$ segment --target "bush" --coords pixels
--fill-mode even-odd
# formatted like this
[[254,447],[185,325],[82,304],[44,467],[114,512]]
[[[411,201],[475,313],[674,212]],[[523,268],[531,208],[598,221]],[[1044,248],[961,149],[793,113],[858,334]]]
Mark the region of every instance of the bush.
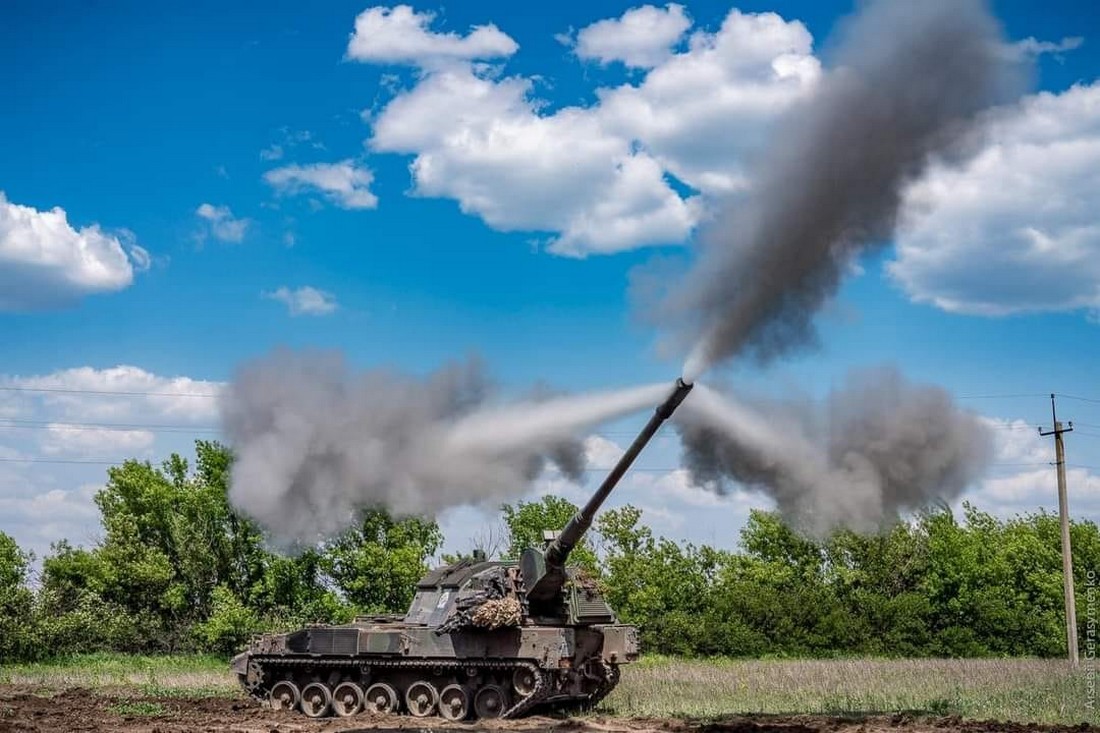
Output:
[[248,639],[261,628],[261,623],[257,615],[247,607],[224,585],[219,585],[214,590],[212,596],[212,612],[208,618],[194,627],[194,633],[207,649],[227,654],[238,650],[247,643]]
[[68,610],[57,612],[57,600],[50,590],[41,590],[35,602],[32,633],[35,639],[36,658],[70,655],[87,652],[110,651],[138,652],[152,650],[154,642],[163,636],[155,618],[133,614],[116,604],[105,601],[95,593],[84,591],[77,596]]

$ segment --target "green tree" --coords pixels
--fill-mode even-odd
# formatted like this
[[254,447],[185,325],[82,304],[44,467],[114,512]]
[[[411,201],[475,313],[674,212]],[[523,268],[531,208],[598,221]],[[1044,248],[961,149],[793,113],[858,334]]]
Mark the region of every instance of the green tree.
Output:
[[206,647],[227,654],[237,650],[243,646],[252,634],[261,627],[261,622],[254,610],[246,606],[237,595],[224,585],[219,585],[214,590],[212,596],[212,611],[209,617],[197,624],[195,628],[196,636],[203,641]]
[[306,549],[292,556],[273,554],[267,555],[261,577],[252,587],[246,597],[250,608],[263,619],[265,627],[274,630],[287,630],[309,623],[346,623],[354,614],[354,609],[330,587],[331,583],[324,571],[324,563],[320,552],[314,549]]
[[75,609],[85,595],[103,596],[106,583],[106,572],[101,555],[97,552],[71,546],[67,540],[63,539],[51,545],[51,554],[43,560],[42,590],[49,598],[49,611],[59,614]]
[[[526,547],[543,547],[543,534],[545,530],[561,531],[579,508],[564,498],[545,494],[539,501],[533,502],[518,501],[515,505],[504,504],[501,508],[508,533],[508,548],[505,556],[509,559],[517,559]],[[599,575],[599,565],[591,539],[587,534],[574,547],[569,558],[569,564],[582,567],[593,575]]]
[[926,653],[930,640],[929,629],[933,609],[921,587],[929,568],[928,539],[909,523],[901,522],[880,534],[867,536],[844,531],[834,534],[823,547],[826,574],[839,602],[848,612],[852,621],[850,636],[853,651],[884,656],[913,656]]
[[761,651],[777,655],[815,655],[829,648],[835,635],[843,633],[847,621],[824,577],[821,547],[814,542],[795,533],[773,513],[753,510],[741,534],[742,554],[721,568],[716,591],[719,604],[730,617],[738,619],[766,640]]
[[411,602],[416,583],[427,570],[427,561],[438,549],[442,541],[442,534],[434,521],[413,517],[398,520],[381,510],[365,511],[360,522],[326,546],[321,556],[321,566],[345,597],[362,612],[368,614],[404,613]]
[[[241,571],[263,569],[234,556],[234,543],[240,544],[239,522],[228,505],[224,467],[228,454],[224,447],[201,440],[196,443],[197,471],[189,474],[187,461],[174,453],[159,469],[147,462],[129,461],[108,471],[108,484],[96,496],[106,534],[103,543],[96,551],[103,566],[102,593],[105,600],[119,604],[134,614],[155,619],[160,630],[153,645],[172,649],[190,638],[189,627],[211,615],[214,588],[223,585],[239,593],[251,584]],[[249,549],[254,556],[262,553],[257,533]]]
[[65,539],[51,546],[51,554],[44,559],[42,581],[35,602],[35,616],[40,646],[54,654],[112,650],[121,651],[138,651],[149,648],[150,639],[157,638],[162,632],[159,620],[147,612],[143,615],[133,613],[114,600],[108,600],[106,592],[109,569],[101,552],[72,547]]
[[[647,651],[687,655],[769,656],[890,655],[1062,655],[1064,648],[1059,518],[1043,511],[1002,520],[966,504],[960,517],[941,507],[867,537],[842,530],[820,541],[800,536],[774,513],[753,511],[741,532],[739,550],[731,552],[658,538],[642,521],[642,511],[630,505],[601,513],[595,541],[586,535],[569,559],[595,574],[621,619],[639,625]],[[105,649],[142,651],[197,647],[230,653],[256,630],[287,630],[312,622],[345,622],[355,613],[403,613],[427,562],[443,541],[435,521],[395,518],[380,510],[365,512],[358,523],[342,536],[287,556],[267,549],[260,527],[234,511],[227,498],[232,454],[220,444],[198,441],[194,466],[175,454],[159,466],[131,460],[109,470],[107,484],[96,497],[103,523],[103,540],[89,549],[58,542],[45,560],[36,592],[27,587],[31,557],[0,532],[0,658],[11,659]],[[549,496],[502,507],[510,559],[529,546],[541,546],[544,529],[561,530],[577,510],[565,499]],[[1100,531],[1092,521],[1072,524],[1081,635],[1086,631],[1086,573],[1100,566]]]
[[[951,655],[1026,654],[1045,656],[1059,655],[1065,652],[1059,518],[1044,512],[1000,520],[966,503],[963,511],[965,523],[960,523],[947,511],[925,516],[920,525],[929,545],[930,566],[921,588],[934,609],[932,653]],[[1084,548],[1090,547],[1089,534],[1095,535],[1095,525],[1076,524],[1074,528]]]
[[28,570],[33,556],[21,550],[13,538],[0,531],[0,660],[26,658],[34,652],[36,640],[32,621],[33,595],[26,585]]
[[730,653],[729,646],[720,644],[720,640],[739,635],[741,630],[736,620],[726,624],[713,615],[713,583],[721,567],[728,562],[731,554],[705,547],[698,548],[690,544],[682,546],[664,538],[655,538],[651,530],[641,524],[641,509],[629,505],[604,512],[597,521],[604,546],[606,573],[604,583],[609,601],[623,620],[640,625],[644,647],[651,651],[684,655],[715,653]]
[[29,566],[33,558],[29,553],[24,552],[10,535],[0,532],[0,593],[11,593],[25,586]]
[[[95,496],[104,529],[104,540],[92,549],[74,548],[62,541],[44,562],[42,611],[51,617],[57,644],[64,645],[83,636],[88,647],[122,643],[92,610],[113,607],[129,628],[136,629],[141,649],[151,650],[213,645],[219,648],[263,627],[282,627],[306,621],[345,620],[351,613],[329,586],[317,551],[286,558],[267,551],[259,527],[233,510],[227,497],[231,451],[216,442],[197,441],[194,471],[182,457],[173,454],[158,468],[147,462],[129,461],[108,470],[108,484]],[[247,632],[241,624],[255,624]]]
[[[347,622],[357,609],[370,613],[404,611],[427,560],[438,548],[442,538],[435,522],[418,519],[395,520],[380,511],[366,512],[358,525],[326,545],[285,556],[266,549],[260,528],[234,510],[227,499],[232,453],[217,442],[197,441],[194,470],[181,456],[172,455],[158,467],[147,462],[129,461],[108,470],[108,483],[96,496],[105,538],[91,550],[58,543],[45,561],[40,606],[51,639],[61,649],[84,643],[88,649],[136,644],[121,631],[131,629],[141,650],[163,650],[194,646],[227,651],[258,630],[294,628],[305,623]],[[109,608],[120,624],[108,624],[99,611]]]

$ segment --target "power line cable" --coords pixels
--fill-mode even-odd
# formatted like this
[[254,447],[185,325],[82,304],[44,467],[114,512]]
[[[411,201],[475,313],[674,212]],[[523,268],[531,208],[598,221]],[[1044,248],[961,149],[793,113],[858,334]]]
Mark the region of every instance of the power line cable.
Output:
[[1089,403],[1100,404],[1100,399],[1090,398],[1078,396],[1062,393],[1056,393],[1058,397],[1085,402]]
[[[72,388],[48,387],[33,387],[21,385],[2,385],[0,391],[30,392],[76,394],[84,394],[104,396],[153,396],[209,398],[218,397],[219,393],[197,392],[150,391],[130,390],[103,390]],[[956,399],[1003,399],[1026,398],[1044,398],[1049,397],[1049,393],[992,393],[988,394],[960,395]],[[1057,396],[1075,400],[1100,404],[1100,398],[1093,398],[1057,392]]]
[[[221,428],[213,425],[156,424],[138,423],[113,423],[107,422],[34,420],[0,417],[0,429],[7,427],[24,427],[30,429],[47,429],[57,427],[74,428],[132,430],[144,430],[152,432],[164,431],[173,432],[221,432]],[[604,437],[634,436],[637,432],[627,431],[597,431],[589,434]],[[655,436],[655,439],[673,439],[678,436],[668,434]],[[1025,429],[1019,426],[1012,429]]]
[[39,393],[57,393],[105,396],[152,397],[177,397],[210,398],[218,397],[218,393],[196,393],[153,391],[120,391],[67,388],[34,387],[18,386],[0,386],[0,391]]
[[[84,459],[23,458],[1,457],[0,462],[11,463],[28,463],[37,464],[42,463],[115,465],[119,465],[127,461],[141,460],[134,457],[113,460],[104,458]],[[1002,463],[989,464],[993,468],[1027,467],[1050,466],[1051,462],[1040,462]],[[648,472],[671,472],[684,469],[684,465],[674,467],[640,467],[632,468],[631,471]],[[603,467],[589,467],[581,470],[588,472],[602,472],[610,469]],[[1080,464],[1066,464],[1073,467],[1086,468],[1100,468],[1095,466]]]
[[50,430],[54,429],[73,430],[94,430],[130,432],[193,433],[216,433],[220,432],[219,428],[203,426],[130,424],[114,423],[88,423],[61,421],[43,421],[0,418],[0,429]]
[[[87,421],[57,420],[32,420],[28,419],[0,417],[0,428],[7,427],[25,426],[29,428],[51,428],[56,427],[79,428],[95,428],[129,430],[172,431],[217,432],[221,430],[220,426],[201,424],[196,425],[151,423],[122,423]],[[1037,423],[1009,424],[990,425],[992,429],[1019,431],[1030,431],[1041,426]],[[637,432],[610,430],[606,431],[595,431],[588,434],[606,437],[633,436]],[[656,437],[668,439],[675,438],[675,435],[665,434]],[[1083,426],[1100,427],[1086,423],[1074,423]]]
[[51,464],[81,464],[104,465],[118,465],[124,462],[124,460],[114,461],[103,459],[58,459],[22,458],[6,458],[0,458],[0,462],[7,463]]
[[1011,393],[1007,394],[992,394],[970,395],[965,395],[957,396],[957,399],[998,399],[1021,398],[1047,398],[1050,393]]

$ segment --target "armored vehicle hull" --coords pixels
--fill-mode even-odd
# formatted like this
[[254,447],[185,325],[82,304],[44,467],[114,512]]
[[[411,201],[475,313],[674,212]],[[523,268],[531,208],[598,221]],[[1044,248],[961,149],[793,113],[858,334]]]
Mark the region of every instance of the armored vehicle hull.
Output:
[[618,684],[620,664],[635,660],[639,651],[636,628],[614,623],[572,627],[525,626],[491,629],[469,628],[441,634],[429,627],[399,621],[359,621],[345,626],[308,628],[290,634],[265,636],[232,662],[243,688],[277,708],[298,709],[310,716],[405,712],[415,716],[438,714],[450,720],[520,716],[542,706],[582,706],[597,703]]

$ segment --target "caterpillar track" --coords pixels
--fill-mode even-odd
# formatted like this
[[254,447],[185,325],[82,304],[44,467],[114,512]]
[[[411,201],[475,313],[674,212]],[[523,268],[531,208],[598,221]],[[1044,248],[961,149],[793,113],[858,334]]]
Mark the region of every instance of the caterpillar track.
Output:
[[336,659],[300,659],[274,656],[252,658],[240,683],[254,697],[277,709],[298,710],[310,717],[346,717],[359,714],[407,714],[417,717],[438,715],[450,721],[520,717],[543,705],[567,703],[594,705],[614,687],[618,679],[618,667],[604,668],[586,680],[592,692],[579,697],[569,689],[574,680],[567,669],[554,674],[540,668],[536,661],[510,660],[379,660],[357,663]]

